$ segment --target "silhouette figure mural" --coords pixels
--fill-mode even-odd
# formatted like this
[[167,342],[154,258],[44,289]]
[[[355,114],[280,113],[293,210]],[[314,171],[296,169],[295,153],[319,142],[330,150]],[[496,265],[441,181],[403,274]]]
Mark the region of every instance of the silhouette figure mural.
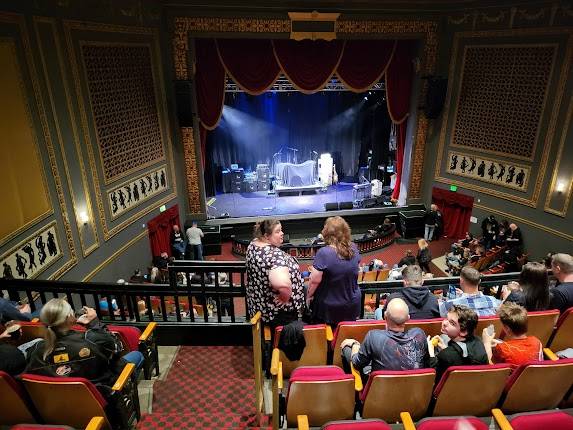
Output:
[[57,241],[55,221],[41,232],[34,235],[21,242],[11,253],[1,256],[0,261],[2,264],[2,277],[7,278],[26,279],[33,278],[58,259],[61,254]]
[[479,157],[450,151],[448,155],[446,167],[447,173],[466,177],[496,185],[521,191],[526,191],[528,175],[530,174],[530,168],[526,166],[522,166],[498,161],[494,159]]
[[109,191],[108,195],[112,216],[116,217],[123,213],[140,204],[145,200],[163,192],[168,189],[167,177],[165,167],[163,167],[154,171],[146,173],[144,175],[137,177],[130,182]]

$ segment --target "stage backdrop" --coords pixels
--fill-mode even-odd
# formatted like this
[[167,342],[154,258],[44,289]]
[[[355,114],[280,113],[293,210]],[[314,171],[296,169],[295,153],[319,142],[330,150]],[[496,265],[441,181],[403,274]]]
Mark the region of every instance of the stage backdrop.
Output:
[[246,169],[255,170],[257,163],[271,164],[274,154],[281,152],[282,161],[287,161],[287,153],[296,153],[298,164],[310,159],[326,151],[333,155],[339,177],[354,177],[357,173],[359,165],[365,164],[368,148],[373,148],[377,154],[376,159],[387,162],[390,123],[383,92],[375,92],[365,101],[364,96],[349,92],[325,92],[308,95],[298,92],[269,93],[258,96],[252,96],[245,93],[230,93],[226,95],[226,100],[219,126],[207,136],[207,171],[213,166],[229,166],[234,163]]

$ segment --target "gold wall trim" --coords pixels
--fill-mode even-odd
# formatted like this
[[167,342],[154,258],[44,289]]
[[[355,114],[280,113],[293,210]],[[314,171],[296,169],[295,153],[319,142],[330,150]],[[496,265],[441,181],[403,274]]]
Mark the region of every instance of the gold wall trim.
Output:
[[[46,177],[45,169],[39,146],[38,133],[34,126],[30,105],[29,95],[24,82],[20,63],[17,60],[15,66],[18,71],[18,78],[30,130],[34,144],[34,150],[42,168],[41,171],[41,178],[43,185],[46,200],[48,204],[48,210],[32,219],[10,233],[0,239],[0,246],[5,244],[22,233],[27,230],[32,226],[37,224],[54,213],[53,205],[49,193],[49,189]],[[14,57],[17,58],[15,39],[11,37],[0,37],[0,43],[8,43],[14,52]],[[0,14],[0,22],[14,23],[10,20],[10,16],[4,16]]]
[[87,282],[91,280],[95,275],[114,260],[121,254],[129,248],[135,243],[143,238],[148,236],[147,230],[144,230],[137,235],[126,243],[120,247],[112,254],[85,276],[82,280],[82,282]]
[[[145,28],[110,25],[72,21],[64,21],[63,23],[68,53],[70,60],[73,78],[78,100],[81,126],[88,151],[88,158],[95,190],[97,207],[105,241],[107,241],[136,221],[162,205],[177,197],[175,190],[177,189],[173,155],[172,141],[168,132],[169,126],[167,115],[167,104],[164,90],[159,92],[158,88],[165,88],[163,73],[160,60],[159,34],[157,30]],[[100,183],[92,141],[87,113],[83,100],[82,83],[80,79],[80,73],[72,34],[73,30],[80,30],[98,32],[105,32],[151,36],[153,40],[149,43],[152,47],[152,62],[158,114],[164,148],[168,154],[169,165],[171,172],[171,193],[162,199],[149,205],[114,227],[109,226],[104,204],[104,190]]]
[[[551,198],[556,192],[555,188],[558,178],[559,171],[569,127],[570,126],[573,113],[573,97],[570,100],[562,130],[562,134],[559,145],[550,186],[547,193],[544,205],[544,211],[564,218],[566,216],[573,193],[573,178],[570,177],[565,192],[566,197],[562,210],[557,210],[551,207],[550,206]],[[573,36],[570,36],[568,42],[566,54],[566,58],[572,58],[573,54]],[[569,176],[573,176],[573,172],[571,172]]]
[[[99,240],[93,212],[90,193],[78,134],[75,126],[74,111],[71,105],[70,94],[67,82],[63,74],[64,70],[62,53],[60,43],[57,38],[56,23],[55,19],[44,17],[34,17],[36,36],[39,49],[42,66],[51,107],[53,113],[55,126],[62,159],[66,174],[67,181],[76,221],[76,228],[82,250],[83,258],[85,258],[94,251],[99,248]],[[54,40],[60,73],[64,90],[73,138],[74,145],[81,174],[82,187],[86,203],[86,209],[89,219],[88,223],[94,238],[94,243],[87,247],[82,232],[85,227],[79,217],[81,210],[78,206],[76,199],[68,164],[64,142],[59,124],[60,120],[57,111],[51,86],[49,76],[46,60],[42,46],[40,32],[38,23],[50,25]]]
[[188,203],[191,213],[201,213],[201,206],[200,204],[201,198],[199,190],[199,180],[197,168],[197,161],[194,138],[194,131],[192,127],[181,127],[181,134],[183,146],[185,166],[187,191]]
[[[188,56],[189,48],[189,33],[219,33],[223,32],[246,33],[280,33],[291,34],[291,23],[289,19],[279,20],[265,19],[176,17],[174,21],[173,48],[173,60],[176,80],[190,80]],[[423,65],[418,74],[422,75],[433,74],[436,66],[438,41],[437,32],[438,23],[434,21],[410,20],[390,20],[386,21],[358,20],[337,20],[335,26],[336,35],[352,35],[370,34],[379,35],[385,38],[421,38],[423,42]],[[412,160],[408,195],[408,199],[419,199],[421,195],[424,161],[428,124],[426,119],[421,115],[417,115],[416,132],[416,139],[412,154]],[[427,82],[423,81],[420,89],[419,100],[423,100],[427,91]],[[194,173],[186,172],[188,177]],[[411,108],[415,109],[416,104]]]
[[553,235],[557,236],[573,241],[573,236],[555,229],[546,226],[515,215],[507,212],[502,211],[480,204],[474,204],[474,208],[500,215],[518,223],[529,225],[536,228],[547,232]]
[[50,278],[57,279],[77,264],[77,258],[68,214],[64,194],[48,124],[39,84],[31,50],[30,37],[26,25],[24,16],[21,15],[0,13],[0,22],[16,24],[19,28],[22,36],[22,43],[33,86],[34,94],[47,150],[52,174],[60,208],[62,221],[64,229],[70,257],[68,261],[53,274]]
[[[547,167],[549,153],[555,131],[572,58],[571,52],[567,49],[568,56],[563,62],[555,89],[556,98],[549,116],[549,123],[543,144],[537,177],[535,181],[531,198],[526,198],[498,191],[493,191],[489,188],[455,180],[441,176],[441,165],[445,154],[446,138],[450,108],[452,101],[453,78],[449,80],[439,141],[438,150],[435,167],[434,180],[442,183],[453,184],[496,197],[531,207],[537,207],[542,184]],[[460,41],[461,38],[504,37],[567,35],[573,34],[573,30],[560,28],[537,28],[535,29],[505,30],[470,32],[459,32],[455,34],[448,76],[453,77],[455,72]]]

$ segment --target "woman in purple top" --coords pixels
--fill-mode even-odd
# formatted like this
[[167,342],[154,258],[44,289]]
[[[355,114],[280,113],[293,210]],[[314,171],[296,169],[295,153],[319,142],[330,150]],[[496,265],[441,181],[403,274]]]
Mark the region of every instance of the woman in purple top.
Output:
[[360,314],[361,293],[357,283],[360,257],[359,252],[355,244],[351,242],[351,234],[349,226],[343,218],[337,216],[328,218],[325,223],[322,234],[327,245],[319,250],[316,255],[311,270],[308,292],[308,299],[312,299],[311,306],[313,323],[326,323],[335,326],[342,321],[356,320]]

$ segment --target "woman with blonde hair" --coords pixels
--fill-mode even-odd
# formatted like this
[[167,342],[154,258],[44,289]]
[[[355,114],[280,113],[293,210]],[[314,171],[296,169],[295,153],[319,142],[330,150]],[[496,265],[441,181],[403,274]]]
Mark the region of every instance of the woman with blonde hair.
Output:
[[417,257],[418,264],[422,269],[426,273],[431,273],[429,265],[432,259],[428,243],[425,239],[418,239],[418,245],[419,249],[416,259]]
[[[111,386],[127,362],[134,363],[138,367],[143,363],[143,355],[138,351],[132,351],[122,357],[120,355],[122,348],[121,344],[97,318],[96,311],[92,308],[86,307],[82,308],[82,314],[77,319],[70,304],[64,298],[54,298],[44,305],[40,314],[40,320],[48,327],[43,341],[37,343],[29,353],[30,359],[26,372],[48,376],[75,377],[83,377],[98,385]],[[86,332],[71,330],[76,323],[86,326]]]
[[361,293],[357,283],[359,268],[360,256],[357,247],[351,240],[351,231],[346,221],[340,215],[326,219],[322,233],[326,246],[320,249],[316,254],[311,271],[308,293],[308,300],[312,299],[311,307],[313,323],[327,323],[335,326],[342,321],[356,320],[360,314]]

